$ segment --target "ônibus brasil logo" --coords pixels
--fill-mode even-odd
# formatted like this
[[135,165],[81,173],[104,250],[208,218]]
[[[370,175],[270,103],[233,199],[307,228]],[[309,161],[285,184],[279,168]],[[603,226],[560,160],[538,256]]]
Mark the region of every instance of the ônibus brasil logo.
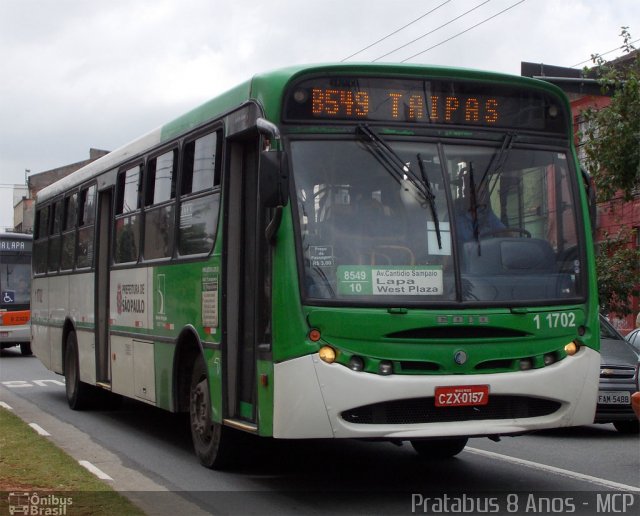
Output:
[[49,493],[45,494],[40,494],[36,492],[10,492],[8,496],[9,514],[21,514],[39,516],[63,516],[68,514],[68,507],[74,504],[72,497]]

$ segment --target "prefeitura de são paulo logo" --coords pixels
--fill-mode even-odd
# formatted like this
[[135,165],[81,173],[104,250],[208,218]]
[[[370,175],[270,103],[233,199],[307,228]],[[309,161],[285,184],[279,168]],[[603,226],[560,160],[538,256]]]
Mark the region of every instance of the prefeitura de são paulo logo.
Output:
[[122,284],[118,283],[117,287],[116,302],[117,314],[127,313],[145,313],[145,283],[140,283]]

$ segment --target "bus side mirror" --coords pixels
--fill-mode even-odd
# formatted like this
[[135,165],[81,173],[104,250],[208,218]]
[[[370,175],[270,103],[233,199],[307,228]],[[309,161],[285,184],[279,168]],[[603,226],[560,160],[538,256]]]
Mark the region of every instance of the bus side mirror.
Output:
[[584,187],[587,195],[589,216],[593,234],[596,230],[597,218],[597,207],[595,185],[593,180],[591,176],[585,169],[581,167],[581,172],[584,184]]
[[[289,196],[288,183],[288,175],[286,153],[281,150],[272,150],[271,145],[269,143],[264,151],[262,151],[260,156],[258,185],[259,191],[260,201],[265,208],[281,208],[287,204]],[[276,142],[276,149],[281,146],[280,132],[277,126],[271,122],[263,118],[257,118],[255,122],[258,133],[262,135],[270,141]]]
[[289,195],[287,165],[286,152],[277,150],[265,150],[260,154],[259,177],[259,189],[260,201],[265,208],[273,208],[286,205],[288,201]]

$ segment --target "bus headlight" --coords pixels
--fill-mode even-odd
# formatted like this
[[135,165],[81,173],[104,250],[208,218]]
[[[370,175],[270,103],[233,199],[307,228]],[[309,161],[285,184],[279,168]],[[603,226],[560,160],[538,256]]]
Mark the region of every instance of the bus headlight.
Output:
[[335,362],[336,356],[336,352],[332,347],[328,346],[323,346],[319,351],[319,356],[321,360],[329,364]]
[[576,354],[579,351],[580,347],[575,341],[573,341],[565,345],[564,349],[567,354],[567,355],[572,356]]

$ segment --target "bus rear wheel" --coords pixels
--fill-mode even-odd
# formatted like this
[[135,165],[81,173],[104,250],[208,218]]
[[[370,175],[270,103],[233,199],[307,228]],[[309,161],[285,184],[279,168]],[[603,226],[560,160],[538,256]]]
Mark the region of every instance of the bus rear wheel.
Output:
[[468,441],[468,438],[465,437],[461,438],[426,440],[414,440],[410,441],[415,451],[419,454],[421,458],[428,459],[443,459],[450,458],[460,453],[465,447]]
[[231,463],[231,450],[233,437],[232,430],[212,420],[211,407],[211,401],[208,378],[204,358],[200,355],[194,363],[191,378],[189,401],[190,427],[195,453],[201,464],[208,468],[217,469],[223,469]]
[[89,407],[93,397],[93,386],[80,381],[79,366],[78,347],[76,334],[73,331],[68,334],[67,339],[64,364],[65,366],[65,383],[66,397],[70,408],[74,410],[81,410]]
[[31,343],[27,342],[26,343],[22,343],[20,344],[21,354],[24,356],[31,356],[32,352]]

